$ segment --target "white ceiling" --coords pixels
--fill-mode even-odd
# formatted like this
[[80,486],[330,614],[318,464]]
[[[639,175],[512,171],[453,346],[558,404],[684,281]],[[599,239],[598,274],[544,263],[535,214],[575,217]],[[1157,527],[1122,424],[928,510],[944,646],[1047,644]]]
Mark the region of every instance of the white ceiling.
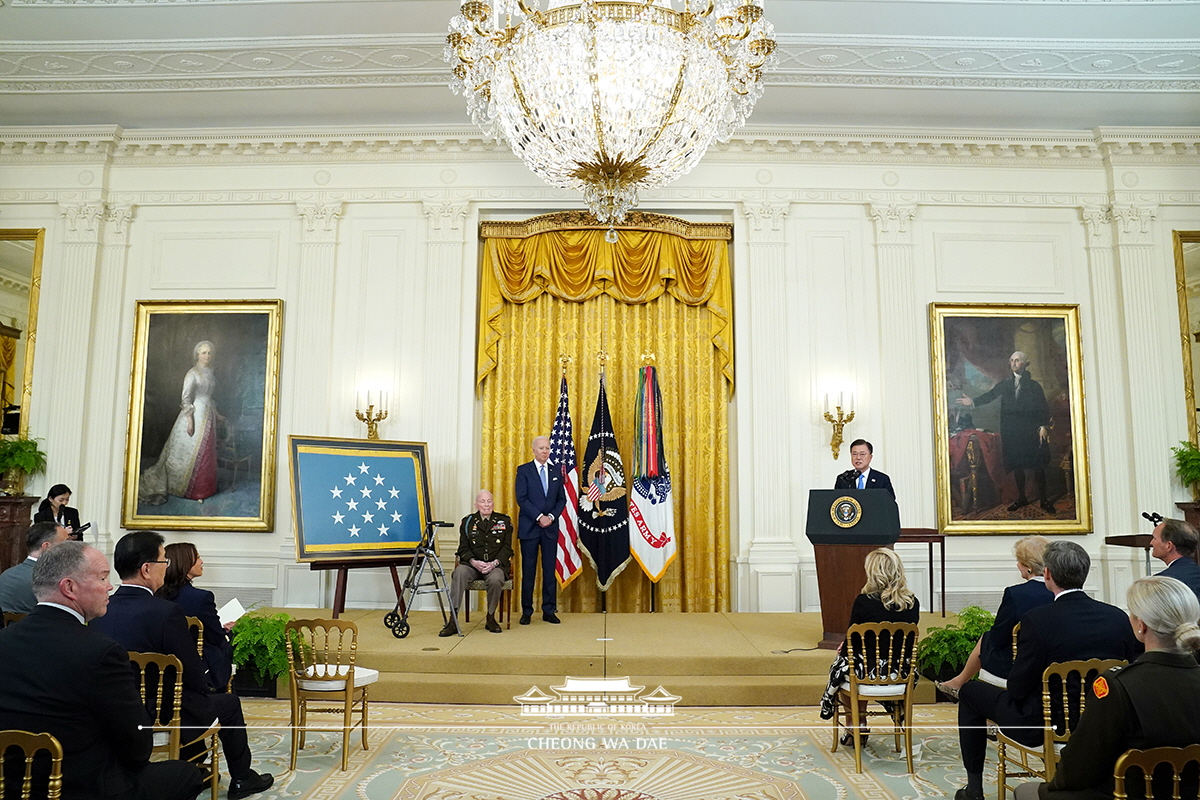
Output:
[[[451,94],[441,48],[449,18],[458,11],[455,0],[0,0],[0,126],[117,125],[127,129],[398,125],[458,128],[468,125],[462,99]],[[1079,131],[1108,126],[1200,126],[1200,0],[766,0],[766,13],[779,34],[779,63],[751,120],[755,126],[918,127]]]

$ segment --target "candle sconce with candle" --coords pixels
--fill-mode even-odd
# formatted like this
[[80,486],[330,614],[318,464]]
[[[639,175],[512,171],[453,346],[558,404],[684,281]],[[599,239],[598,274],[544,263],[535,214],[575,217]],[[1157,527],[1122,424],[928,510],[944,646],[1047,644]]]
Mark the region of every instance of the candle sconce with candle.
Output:
[[[388,417],[389,410],[388,406],[389,392],[374,390],[358,391],[356,403],[356,418],[367,425],[367,440],[379,440],[377,425]],[[375,409],[378,402],[378,411]]]
[[830,409],[830,395],[826,392],[824,403],[824,419],[832,424],[832,435],[830,443],[833,459],[838,460],[840,453],[840,448],[843,443],[843,428],[855,418],[854,395],[850,393],[850,402],[848,413],[843,413],[843,405],[844,393],[839,392],[835,409],[836,418]]

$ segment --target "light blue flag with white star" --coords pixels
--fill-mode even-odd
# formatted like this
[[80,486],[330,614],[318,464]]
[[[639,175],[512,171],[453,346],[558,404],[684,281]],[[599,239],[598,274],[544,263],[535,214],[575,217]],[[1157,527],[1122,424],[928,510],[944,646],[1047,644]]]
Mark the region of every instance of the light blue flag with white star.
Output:
[[302,561],[393,556],[417,548],[430,515],[424,443],[293,437],[289,439],[292,452],[293,495],[297,528],[297,559]]

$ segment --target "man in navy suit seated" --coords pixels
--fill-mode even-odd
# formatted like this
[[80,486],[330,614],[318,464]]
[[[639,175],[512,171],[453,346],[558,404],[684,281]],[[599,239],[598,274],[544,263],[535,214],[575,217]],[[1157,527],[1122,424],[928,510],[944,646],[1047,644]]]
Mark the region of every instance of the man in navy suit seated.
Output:
[[853,469],[839,474],[835,482],[834,490],[863,489],[885,489],[895,501],[895,492],[890,479],[888,475],[877,470],[869,469],[873,456],[873,447],[871,443],[863,439],[856,439],[851,443],[850,454]]
[[518,535],[522,560],[522,614],[519,621],[521,625],[529,625],[533,612],[533,594],[539,547],[541,551],[543,621],[557,625],[560,621],[556,614],[556,581],[555,568],[558,538],[558,521],[566,505],[566,493],[560,467],[549,463],[550,441],[546,436],[538,436],[532,442],[533,460],[519,466],[516,473],[515,490],[519,510]]
[[114,549],[114,566],[123,584],[109,599],[107,614],[92,623],[92,627],[107,635],[130,651],[162,653],[176,656],[183,665],[183,683],[181,717],[186,742],[218,720],[220,724],[219,736],[231,778],[228,794],[229,800],[236,800],[264,791],[273,784],[273,776],[251,770],[251,758],[240,700],[236,694],[211,691],[205,670],[180,605],[153,595],[164,584],[167,562],[162,534],[152,531],[139,531],[124,535]]
[[1151,539],[1151,554],[1162,561],[1168,566],[1160,575],[1177,579],[1185,584],[1200,598],[1200,567],[1195,560],[1195,555],[1200,539],[1200,533],[1190,524],[1182,520],[1166,519],[1155,527]]

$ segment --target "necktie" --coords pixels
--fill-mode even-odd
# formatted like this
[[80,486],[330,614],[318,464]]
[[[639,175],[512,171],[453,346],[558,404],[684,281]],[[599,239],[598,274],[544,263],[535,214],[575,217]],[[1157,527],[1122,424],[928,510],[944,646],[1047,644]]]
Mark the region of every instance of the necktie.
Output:
[[858,477],[857,486],[858,489],[865,489],[865,473],[860,473]]
[[548,494],[548,478],[545,464],[543,462],[539,467],[542,486],[544,494]]
[[1019,398],[1021,387],[1020,381],[1020,377],[1018,375],[1014,380],[1014,399]]

